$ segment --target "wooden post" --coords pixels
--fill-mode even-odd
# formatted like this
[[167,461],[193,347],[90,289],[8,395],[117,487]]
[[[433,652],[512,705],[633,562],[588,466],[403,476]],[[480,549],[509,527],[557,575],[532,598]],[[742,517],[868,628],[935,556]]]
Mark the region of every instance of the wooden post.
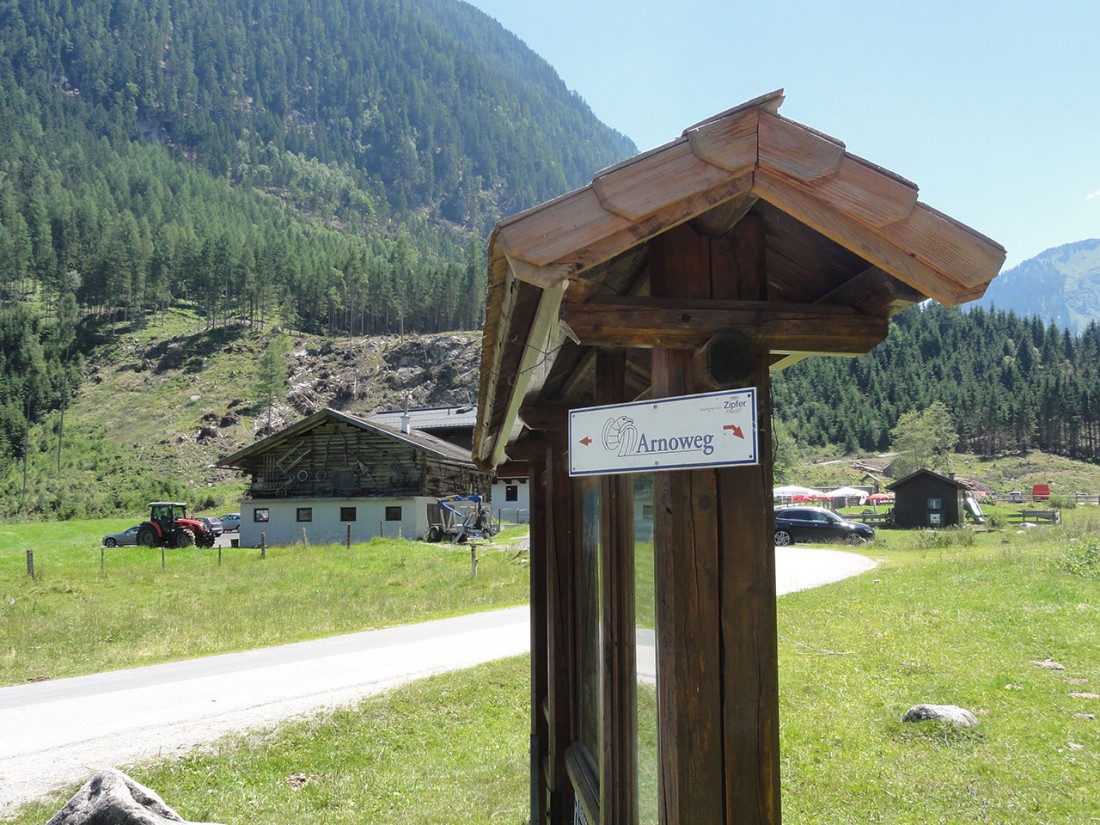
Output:
[[[600,576],[602,676],[601,683],[601,721],[599,765],[601,823],[636,823],[638,819],[637,693],[634,526],[633,521],[633,477],[629,475],[608,475],[600,478]],[[626,352],[599,350],[596,356],[596,401],[600,404],[618,403],[625,399]]]
[[100,552],[100,571],[103,572],[105,568],[105,550],[101,545]]
[[162,571],[166,571],[166,552],[163,546],[160,549]]
[[302,528],[303,546],[307,548],[309,547],[309,542],[308,537],[307,530],[305,527]]
[[220,567],[222,563],[222,547],[220,544],[218,547],[218,566]]
[[260,558],[265,560],[266,556],[266,532],[262,532],[260,539]]
[[349,523],[346,528],[346,538],[345,542],[346,544],[346,548],[350,553],[351,537],[351,526]]
[[26,566],[27,576],[33,579],[35,576],[34,557],[34,553],[33,549],[26,549]]
[[[728,364],[727,375],[749,375],[757,389],[757,422],[762,464],[751,467],[657,473],[654,477],[656,591],[661,823],[713,822],[728,825],[776,825],[780,822],[777,643],[771,497],[770,400],[767,358],[746,348],[739,364]],[[762,225],[751,215],[743,219],[730,239],[698,236],[688,224],[669,231],[651,243],[653,295],[660,297],[758,300],[767,297]],[[653,350],[652,390],[654,398],[686,395],[700,390],[694,374],[699,363],[692,350]]]
[[531,800],[530,825],[546,825],[548,818],[547,802],[548,792],[546,766],[549,740],[546,707],[548,687],[548,659],[543,653],[546,649],[548,629],[547,598],[547,517],[546,450],[545,445],[542,450],[535,450],[528,459],[528,474],[530,489],[531,509],[529,530],[531,638]]
[[552,825],[567,825],[573,821],[575,797],[566,764],[566,750],[575,739],[576,684],[574,670],[575,621],[574,592],[574,502],[572,481],[568,474],[568,449],[566,432],[550,431],[547,459],[548,511],[554,517],[547,520],[547,564],[548,582],[547,603],[548,629],[547,647],[549,660],[547,694],[548,718],[548,760],[546,768],[550,800],[548,822]]
[[476,578],[477,574],[478,559],[477,558],[477,549],[475,544],[471,544],[470,550],[471,552],[471,578]]

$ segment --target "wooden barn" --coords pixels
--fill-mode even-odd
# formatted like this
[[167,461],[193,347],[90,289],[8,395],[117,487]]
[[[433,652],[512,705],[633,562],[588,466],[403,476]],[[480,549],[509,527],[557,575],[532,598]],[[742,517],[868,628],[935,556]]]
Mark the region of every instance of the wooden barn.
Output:
[[217,462],[219,467],[236,469],[252,477],[241,506],[241,546],[258,546],[262,532],[268,544],[287,544],[307,539],[312,543],[345,542],[350,527],[352,540],[361,541],[380,535],[414,538],[427,536],[438,498],[456,494],[488,494],[490,476],[474,467],[468,450],[408,426],[392,427],[326,408]]
[[[929,297],[952,306],[980,297],[1005,260],[1001,246],[918,201],[916,185],[848,152],[842,142],[778,115],[783,96],[777,91],[690,127],[676,140],[596,175],[588,186],[499,223],[490,238],[487,304],[474,458],[484,470],[526,460],[531,499],[531,823],[627,825],[643,821],[682,825],[777,823],[781,821],[776,608],[772,512],[770,376],[782,367],[816,354],[859,355],[884,340],[890,316]],[[599,436],[569,437],[579,409],[644,402],[657,416],[669,400],[695,404],[702,395],[732,388],[753,390],[752,428],[718,433],[714,438],[754,438],[760,449],[751,463],[654,472],[653,479],[654,565],[644,580],[635,565],[633,478],[619,474],[571,474],[572,453],[599,444]],[[656,686],[639,682],[638,643],[655,638]],[[635,433],[618,426],[604,431],[602,449],[635,450]],[[656,712],[639,720],[639,694],[655,690]],[[656,731],[656,746],[639,750],[639,724]],[[655,615],[655,633],[636,631],[640,616]],[[655,592],[654,603],[636,611],[637,593]],[[676,443],[712,446],[701,433]],[[665,416],[671,444],[678,417]]]
[[965,525],[966,499],[969,493],[968,487],[951,476],[946,476],[927,469],[920,469],[889,485],[887,489],[896,495],[893,510],[894,526],[901,528],[934,528]]

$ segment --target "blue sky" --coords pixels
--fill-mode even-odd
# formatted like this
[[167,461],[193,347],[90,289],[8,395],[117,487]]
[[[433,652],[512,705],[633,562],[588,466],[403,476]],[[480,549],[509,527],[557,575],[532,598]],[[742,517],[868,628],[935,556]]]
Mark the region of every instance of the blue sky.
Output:
[[1089,0],[1034,2],[971,0],[848,1],[745,0],[558,0],[546,4],[523,0],[469,0],[514,33],[553,66],[569,88],[580,94],[602,121],[630,137],[642,151],[676,138],[688,126],[763,93],[785,88],[784,115],[842,140],[850,151],[910,179],[920,187],[920,199],[1006,246],[1009,267],[1050,247],[1100,236],[1100,2]]

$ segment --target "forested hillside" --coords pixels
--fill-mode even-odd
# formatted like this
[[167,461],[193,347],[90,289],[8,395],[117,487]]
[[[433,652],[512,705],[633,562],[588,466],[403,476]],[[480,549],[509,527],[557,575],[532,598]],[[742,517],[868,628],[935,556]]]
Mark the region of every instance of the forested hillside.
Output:
[[960,449],[982,454],[1037,448],[1052,453],[1091,461],[1100,460],[1100,326],[1092,321],[1079,336],[1036,317],[1024,318],[1007,312],[976,309],[968,313],[931,303],[911,309],[893,320],[888,339],[860,359],[811,358],[783,371],[775,382],[773,397],[776,413],[802,445],[836,444],[847,451],[880,451],[890,447],[890,431],[904,412],[926,410],[936,399],[943,402],[956,420]]
[[211,328],[230,321],[260,328],[271,318],[305,332],[350,335],[477,328],[483,311],[485,234],[499,218],[585,183],[594,172],[635,152],[630,141],[602,124],[545,62],[487,16],[455,0],[10,0],[0,3],[0,384],[0,450],[19,459],[27,423],[62,407],[77,385],[82,356],[101,337],[154,320],[173,302],[197,309]]

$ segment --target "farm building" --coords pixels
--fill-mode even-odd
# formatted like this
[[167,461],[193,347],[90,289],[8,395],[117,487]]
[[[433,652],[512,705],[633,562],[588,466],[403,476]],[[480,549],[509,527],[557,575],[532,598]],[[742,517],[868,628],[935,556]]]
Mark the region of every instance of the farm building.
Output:
[[[919,201],[915,184],[847,152],[843,143],[777,114],[784,95],[777,91],[690,127],[676,140],[597,174],[589,185],[498,223],[491,236],[474,458],[486,472],[521,459],[528,466],[531,507],[530,561],[531,577],[531,825],[662,823],[666,825],[777,825],[781,821],[778,658],[771,464],[770,375],[812,354],[863,354],[886,337],[891,316],[930,297],[951,307],[978,298],[1003,265],[1004,248]],[[665,442],[700,451],[719,439],[755,438],[754,461],[686,465],[652,473],[653,565],[636,564],[634,466],[574,473],[574,456],[606,455],[623,462],[648,443],[626,425],[643,406]],[[639,683],[637,614],[654,614],[656,684]],[[727,424],[716,394],[750,389],[755,417],[749,430]],[[605,408],[618,429],[570,434],[581,407],[593,418]],[[660,413],[692,406],[698,414]],[[635,611],[644,593],[651,604]]]
[[895,526],[902,528],[932,528],[954,526],[962,526],[965,522],[967,499],[971,495],[968,486],[951,476],[945,476],[927,469],[920,469],[889,485],[887,489],[896,495],[893,512]]
[[[476,407],[467,405],[456,407],[418,408],[378,412],[366,418],[369,422],[382,424],[392,428],[406,428],[427,433],[464,448],[468,454],[471,447],[474,427],[476,423]],[[492,515],[495,519],[520,523],[527,523],[530,505],[526,469],[524,465],[514,465],[498,468],[492,479],[490,499]]]
[[268,544],[286,544],[306,540],[313,543],[344,542],[349,532],[353,541],[363,541],[379,535],[415,538],[427,536],[439,498],[455,494],[488,494],[490,475],[475,469],[469,450],[410,427],[393,427],[326,408],[217,462],[219,467],[236,469],[252,477],[241,506],[240,542],[244,546],[259,546],[262,533]]

